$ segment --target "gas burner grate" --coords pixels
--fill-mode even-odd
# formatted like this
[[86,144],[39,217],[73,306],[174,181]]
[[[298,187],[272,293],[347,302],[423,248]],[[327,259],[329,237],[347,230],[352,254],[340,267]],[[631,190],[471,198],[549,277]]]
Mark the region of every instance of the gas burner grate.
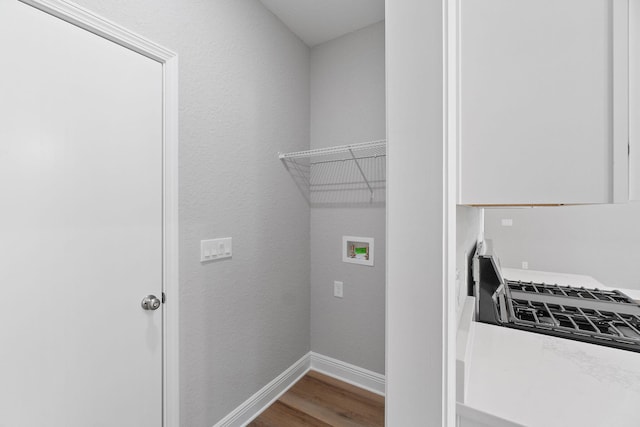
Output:
[[562,296],[586,299],[606,301],[629,304],[636,304],[634,301],[624,294],[616,290],[601,290],[596,288],[590,289],[583,287],[572,287],[564,285],[539,283],[516,281],[511,281],[507,280],[506,283],[510,290],[517,290],[525,292],[539,293]]
[[583,287],[573,287],[561,285],[506,280],[504,286],[497,290],[495,302],[503,324],[568,338],[632,350],[640,352],[640,305],[624,294],[616,290],[591,289]]

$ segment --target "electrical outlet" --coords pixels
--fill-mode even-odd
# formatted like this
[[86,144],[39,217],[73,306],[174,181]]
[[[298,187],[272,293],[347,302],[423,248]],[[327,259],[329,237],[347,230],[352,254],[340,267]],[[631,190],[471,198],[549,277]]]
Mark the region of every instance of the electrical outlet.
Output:
[[527,261],[523,261],[522,264],[522,269],[526,269],[525,270],[529,268],[528,263]]
[[343,298],[343,282],[339,281],[334,281],[334,297]]

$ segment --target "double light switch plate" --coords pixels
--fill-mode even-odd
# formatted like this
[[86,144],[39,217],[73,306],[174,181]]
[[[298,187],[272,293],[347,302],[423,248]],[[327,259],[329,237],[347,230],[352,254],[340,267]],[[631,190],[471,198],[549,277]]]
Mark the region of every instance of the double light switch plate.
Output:
[[201,262],[216,260],[220,259],[229,258],[232,256],[232,238],[218,238],[220,239],[201,240]]

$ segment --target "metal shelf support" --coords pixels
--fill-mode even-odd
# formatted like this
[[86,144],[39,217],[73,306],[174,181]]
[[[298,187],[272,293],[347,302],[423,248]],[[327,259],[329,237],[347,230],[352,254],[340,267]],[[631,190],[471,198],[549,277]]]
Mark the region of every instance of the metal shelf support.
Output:
[[349,152],[351,154],[352,158],[356,165],[370,192],[370,200],[372,201],[374,197],[374,193],[372,188],[367,178],[358,161],[358,160],[354,154],[352,149],[350,147]]
[[[287,153],[279,153],[279,159],[286,165],[290,165],[302,178],[304,184],[310,188],[312,187],[310,178],[303,172],[301,164],[296,160],[308,160],[304,167],[319,167],[325,164],[335,162],[354,162],[355,165],[370,194],[369,202],[373,202],[375,196],[375,192],[371,182],[361,163],[366,159],[375,159],[386,156],[386,140],[377,140],[374,141],[331,147]],[[315,183],[313,185],[323,185]]]

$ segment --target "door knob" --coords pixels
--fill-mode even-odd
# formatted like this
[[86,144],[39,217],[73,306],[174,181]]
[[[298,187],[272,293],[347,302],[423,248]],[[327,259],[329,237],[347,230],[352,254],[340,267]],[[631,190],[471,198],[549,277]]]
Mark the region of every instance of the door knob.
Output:
[[155,310],[159,308],[161,304],[161,301],[154,295],[149,295],[145,297],[144,297],[141,303],[142,308],[146,310]]

